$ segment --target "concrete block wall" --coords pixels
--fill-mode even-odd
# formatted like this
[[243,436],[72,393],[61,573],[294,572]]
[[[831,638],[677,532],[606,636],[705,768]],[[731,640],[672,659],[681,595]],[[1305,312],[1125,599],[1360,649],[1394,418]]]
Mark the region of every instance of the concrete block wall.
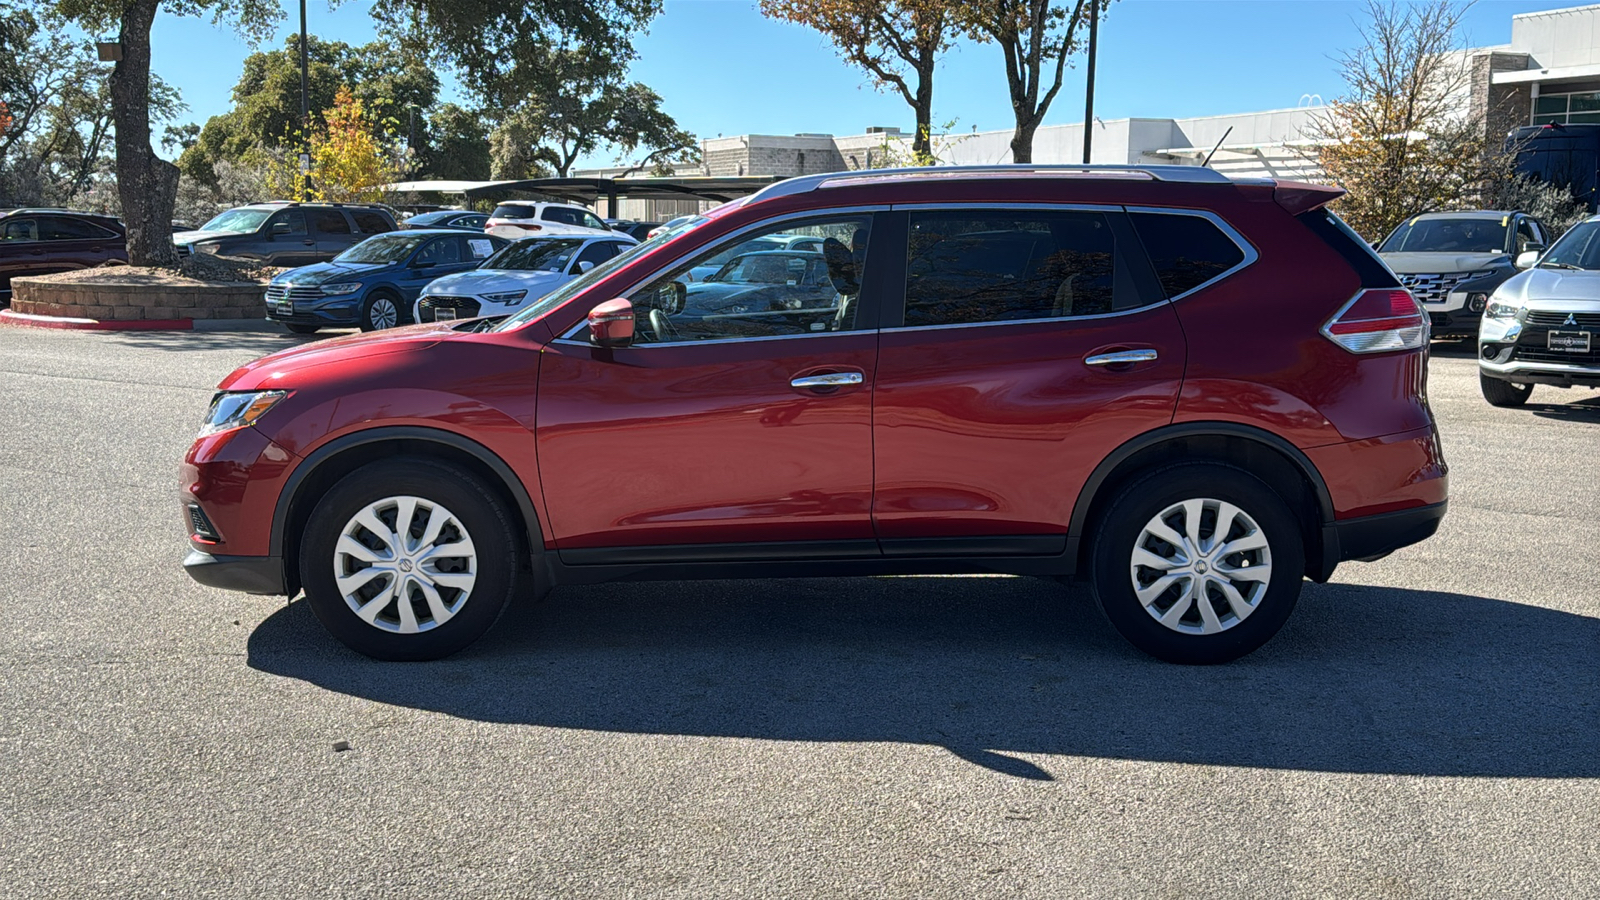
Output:
[[13,294],[12,307],[16,312],[35,315],[106,320],[246,319],[265,317],[265,285],[253,283],[203,284],[151,284],[91,282],[76,283],[21,277],[12,279]]

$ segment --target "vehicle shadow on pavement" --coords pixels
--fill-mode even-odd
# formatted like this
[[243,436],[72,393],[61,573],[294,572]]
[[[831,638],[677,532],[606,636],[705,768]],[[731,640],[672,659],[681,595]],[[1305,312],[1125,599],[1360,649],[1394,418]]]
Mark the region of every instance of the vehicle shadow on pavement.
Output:
[[[1600,396],[1591,396],[1568,403],[1529,402],[1526,408],[1538,417],[1566,421],[1586,423],[1600,423]],[[1556,389],[1542,388],[1545,394]]]
[[623,584],[558,589],[543,604],[514,607],[484,641],[451,659],[427,664],[383,664],[352,654],[327,636],[301,601],[262,621],[248,641],[252,668],[374,701],[483,721],[618,732],[814,741],[893,741],[943,746],[963,759],[1018,778],[1051,779],[1038,764],[1008,754],[1047,754],[1348,773],[1551,778],[1600,776],[1600,619],[1483,597],[1344,584],[1308,585],[1289,627],[1262,651],[1227,666],[1181,667],[1153,661],[1122,643],[1082,590],[1031,579],[956,577]]
[[226,350],[248,348],[265,355],[321,339],[338,336],[334,334],[297,335],[282,331],[240,330],[236,331],[131,331],[108,333],[113,341],[133,349],[178,352],[202,350]]

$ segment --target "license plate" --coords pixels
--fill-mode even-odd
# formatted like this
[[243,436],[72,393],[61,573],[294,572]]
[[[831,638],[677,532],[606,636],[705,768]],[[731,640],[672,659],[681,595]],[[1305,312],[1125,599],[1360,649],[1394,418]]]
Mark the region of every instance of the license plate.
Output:
[[435,321],[455,320],[457,317],[455,308],[435,308]]
[[1577,353],[1588,353],[1591,349],[1591,331],[1558,331],[1552,330],[1547,333],[1547,349],[1554,351]]

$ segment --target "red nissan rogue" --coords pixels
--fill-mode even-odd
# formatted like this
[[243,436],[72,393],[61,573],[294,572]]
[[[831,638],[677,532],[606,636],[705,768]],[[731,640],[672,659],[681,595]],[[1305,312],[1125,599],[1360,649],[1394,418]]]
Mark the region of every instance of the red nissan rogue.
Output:
[[[436,659],[465,647],[492,626],[511,598],[561,585],[622,580],[994,572],[1087,580],[1110,623],[1135,646],[1166,661],[1213,664],[1261,647],[1292,614],[1304,578],[1325,581],[1341,561],[1374,559],[1434,534],[1447,506],[1446,466],[1426,396],[1428,320],[1384,264],[1326,206],[1341,190],[1274,180],[1232,181],[1205,167],[1001,167],[852,172],[793,178],[679,224],[504,318],[480,318],[465,300],[458,319],[311,344],[247,364],[224,380],[182,469],[191,576],[207,586],[305,597],[319,620],[351,649],[386,660]],[[715,274],[687,275],[715,257]]]

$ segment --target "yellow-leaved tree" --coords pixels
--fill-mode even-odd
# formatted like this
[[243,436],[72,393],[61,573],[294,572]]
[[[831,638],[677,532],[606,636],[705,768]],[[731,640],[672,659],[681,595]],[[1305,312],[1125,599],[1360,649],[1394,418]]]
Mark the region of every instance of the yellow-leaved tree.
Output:
[[[305,169],[296,157],[283,153],[269,169],[268,185],[275,196],[300,201],[323,201],[340,202],[373,201],[380,199],[379,186],[398,180],[399,168],[394,158],[374,136],[378,125],[363,102],[355,97],[348,87],[340,87],[331,106],[324,115],[324,122],[312,132],[308,140],[309,170]],[[291,146],[299,141],[285,141]]]

